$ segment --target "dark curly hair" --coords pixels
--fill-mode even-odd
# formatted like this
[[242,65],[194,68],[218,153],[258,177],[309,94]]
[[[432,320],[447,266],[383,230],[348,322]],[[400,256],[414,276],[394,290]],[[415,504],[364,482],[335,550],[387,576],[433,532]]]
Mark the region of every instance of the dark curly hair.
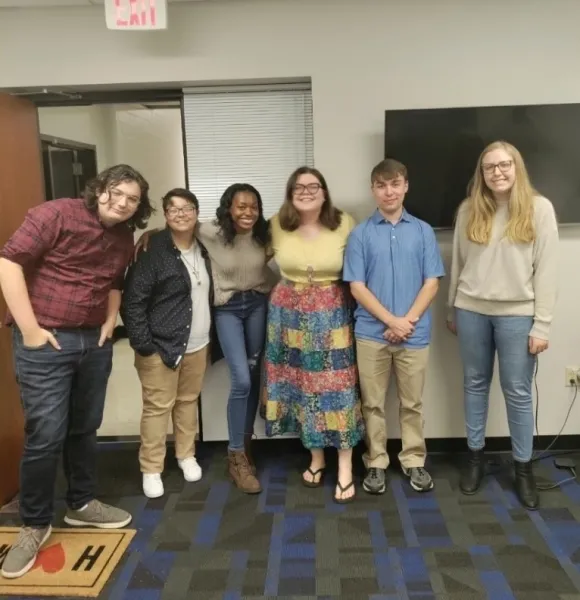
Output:
[[216,221],[220,229],[220,232],[226,244],[232,245],[237,232],[230,211],[236,194],[242,192],[252,193],[256,198],[258,206],[259,214],[258,219],[253,228],[252,235],[253,239],[261,246],[266,246],[270,240],[270,236],[268,223],[263,215],[263,205],[261,197],[257,189],[249,184],[237,183],[229,186],[224,192],[220,200],[220,204],[216,211]]
[[128,165],[120,164],[106,169],[100,173],[93,179],[88,182],[83,195],[86,207],[92,212],[97,212],[98,208],[98,199],[102,193],[123,182],[135,182],[139,185],[141,192],[139,204],[135,214],[125,222],[133,232],[136,229],[146,229],[149,218],[155,211],[151,203],[149,196],[149,184],[141,174],[135,169]]

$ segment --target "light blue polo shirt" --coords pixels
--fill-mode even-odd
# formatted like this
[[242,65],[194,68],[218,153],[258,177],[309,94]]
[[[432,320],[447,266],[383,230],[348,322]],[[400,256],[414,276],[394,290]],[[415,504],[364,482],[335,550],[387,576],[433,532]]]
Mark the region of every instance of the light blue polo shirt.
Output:
[[[377,210],[373,215],[354,229],[349,237],[345,254],[343,277],[345,282],[363,282],[388,311],[397,316],[405,316],[414,302],[426,279],[444,277],[445,270],[434,231],[427,223],[410,215],[404,210],[399,222],[393,225]],[[359,303],[355,312],[355,337],[363,339],[368,339],[387,344],[384,338],[385,325],[369,313]],[[427,309],[416,325],[414,333],[401,347],[416,348],[426,347],[430,343],[431,333],[431,310]]]

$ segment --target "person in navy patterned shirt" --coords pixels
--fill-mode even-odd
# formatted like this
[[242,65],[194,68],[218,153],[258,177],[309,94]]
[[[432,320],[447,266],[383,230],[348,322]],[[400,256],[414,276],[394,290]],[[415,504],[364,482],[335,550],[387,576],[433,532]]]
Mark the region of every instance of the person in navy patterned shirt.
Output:
[[103,171],[87,187],[84,199],[62,199],[45,202],[29,211],[23,223],[0,251],[0,286],[9,309],[7,324],[12,325],[14,358],[25,420],[25,446],[21,464],[20,513],[23,524],[19,536],[4,560],[1,574],[7,578],[21,577],[33,566],[39,549],[50,537],[54,506],[54,494],[59,456],[63,453],[64,469],[68,484],[66,523],[73,526],[112,528],[124,527],[132,520],[129,513],[102,503],[95,499],[96,485],[97,430],[101,424],[108,380],[112,366],[112,335],[121,301],[121,289],[125,272],[133,253],[133,230],[145,227],[152,212],[146,179],[129,165],[119,165]]
[[366,427],[367,451],[363,458],[367,472],[362,488],[369,493],[384,493],[386,486],[385,472],[390,461],[386,450],[387,434],[385,416],[385,403],[391,370],[395,372],[399,397],[402,450],[399,457],[403,473],[409,478],[411,487],[417,491],[427,491],[433,488],[433,480],[425,468],[426,450],[423,429],[422,396],[428,357],[431,329],[430,305],[437,293],[440,279],[445,273],[434,231],[428,224],[410,215],[402,206],[409,186],[406,166],[392,159],[385,159],[374,168],[371,174],[372,192],[378,207],[373,215],[354,229],[347,244],[343,277],[350,285],[351,291],[358,304],[355,314],[355,333],[363,415]]

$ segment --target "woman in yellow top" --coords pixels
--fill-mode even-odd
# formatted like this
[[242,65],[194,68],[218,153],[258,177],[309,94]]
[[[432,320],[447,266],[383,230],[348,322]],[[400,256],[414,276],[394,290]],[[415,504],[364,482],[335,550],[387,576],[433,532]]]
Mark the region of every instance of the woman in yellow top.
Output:
[[334,500],[340,504],[353,501],[355,494],[352,472],[352,449],[364,436],[357,381],[350,296],[341,279],[344,253],[348,236],[355,225],[353,217],[333,207],[325,179],[318,170],[302,166],[289,177],[284,204],[278,214],[271,221],[272,247],[282,278],[270,295],[265,362],[267,392],[266,433],[270,436],[298,431],[304,445],[312,454],[310,467],[303,473],[303,483],[309,487],[321,486],[325,467],[324,447],[336,447],[339,456],[338,479]]

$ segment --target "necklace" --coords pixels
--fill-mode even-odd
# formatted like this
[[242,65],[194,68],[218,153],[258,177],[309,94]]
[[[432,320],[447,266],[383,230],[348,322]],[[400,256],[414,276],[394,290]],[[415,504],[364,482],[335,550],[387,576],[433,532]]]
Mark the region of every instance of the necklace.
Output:
[[198,286],[201,285],[201,280],[199,270],[197,263],[198,257],[194,247],[193,256],[194,264],[190,263],[185,256],[183,252],[181,254],[182,260],[190,267],[191,271],[195,278]]

